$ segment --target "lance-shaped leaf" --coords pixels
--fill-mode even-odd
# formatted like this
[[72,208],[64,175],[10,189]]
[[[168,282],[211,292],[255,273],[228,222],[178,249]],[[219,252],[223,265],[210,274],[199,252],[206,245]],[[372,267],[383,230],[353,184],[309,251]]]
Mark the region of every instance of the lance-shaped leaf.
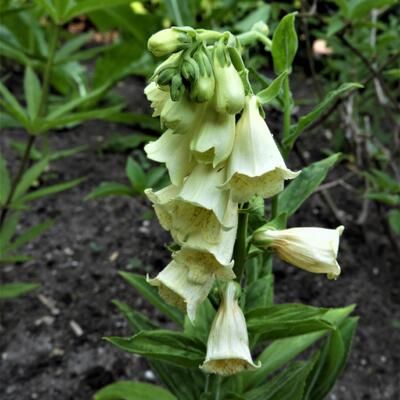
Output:
[[320,161],[314,163],[302,169],[300,175],[294,180],[279,194],[278,201],[278,215],[285,213],[289,216],[293,215],[298,208],[310,197],[323,181],[329,171],[341,157],[341,153],[336,153]]
[[328,310],[323,308],[312,307],[299,304],[281,304],[268,307],[259,308],[251,311],[246,314],[247,326],[250,333],[257,335],[258,342],[266,340],[295,336],[307,333],[330,329],[334,329],[334,327],[329,321],[322,319]]
[[179,332],[163,330],[155,330],[153,331],[143,331],[130,338],[116,337],[107,337],[106,340],[125,351],[133,353],[158,360],[167,361],[182,367],[197,368],[203,362],[205,355],[205,345],[199,341],[195,340],[184,334]]
[[0,188],[0,205],[2,205],[5,203],[10,191],[10,177],[5,158],[0,153],[0,183],[1,181]]
[[283,144],[285,147],[290,149],[294,144],[296,140],[299,136],[308,126],[319,118],[322,114],[325,111],[341,96],[355,89],[362,88],[363,85],[356,83],[344,83],[334,90],[328,93],[328,94],[323,101],[319,103],[317,107],[309,113],[303,116],[299,119],[298,123],[292,126],[289,135],[284,139]]
[[176,397],[164,388],[151,384],[133,381],[119,381],[119,382],[108,385],[95,394],[94,400],[155,400],[153,399],[162,400],[176,400]]
[[287,71],[283,71],[277,78],[272,81],[270,85],[266,88],[257,93],[257,97],[259,101],[263,104],[265,104],[270,102],[278,95],[280,91],[285,78],[287,77],[288,73]]
[[298,44],[298,39],[294,24],[296,12],[287,15],[281,20],[274,32],[272,43],[272,49],[271,49],[274,65],[275,72],[279,74],[286,70],[289,70],[291,66],[297,50]]
[[[265,381],[266,377],[283,366],[289,361],[294,358],[308,348],[318,340],[325,336],[328,330],[325,330],[276,340],[267,347],[260,355],[257,360],[261,362],[261,367],[257,370],[244,374],[245,388],[248,390],[256,386]],[[356,305],[351,305],[346,307],[333,309],[326,312],[324,319],[337,327],[341,325],[346,318],[354,309]]]
[[39,287],[41,285],[34,283],[29,283],[13,282],[15,283],[4,284],[0,285],[0,300],[7,299],[15,298],[16,297],[21,296]]
[[40,82],[37,76],[31,67],[27,66],[25,70],[24,83],[24,91],[27,104],[27,108],[29,117],[32,121],[35,119],[38,114],[41,96],[41,87]]

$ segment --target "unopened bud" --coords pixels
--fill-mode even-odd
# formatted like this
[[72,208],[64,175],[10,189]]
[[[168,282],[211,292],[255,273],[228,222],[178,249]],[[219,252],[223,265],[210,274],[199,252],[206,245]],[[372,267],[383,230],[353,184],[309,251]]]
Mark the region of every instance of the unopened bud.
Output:
[[173,76],[171,83],[170,90],[171,99],[174,101],[179,101],[184,93],[185,88],[182,81],[181,75],[178,73]]
[[148,41],[148,48],[155,56],[160,57],[165,55],[171,53],[175,52],[183,48],[188,42],[189,44],[191,40],[186,33],[180,31],[175,28],[169,28],[160,31],[151,36]]

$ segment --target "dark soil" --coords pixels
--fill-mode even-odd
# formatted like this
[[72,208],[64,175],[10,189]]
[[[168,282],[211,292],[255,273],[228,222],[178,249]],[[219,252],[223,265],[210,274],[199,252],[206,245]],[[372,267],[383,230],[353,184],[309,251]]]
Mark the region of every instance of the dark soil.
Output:
[[[121,352],[102,340],[107,335],[129,335],[127,324],[110,302],[117,298],[163,323],[168,323],[116,274],[118,270],[129,270],[143,274],[149,272],[153,275],[167,264],[169,256],[163,245],[170,239],[154,219],[146,219],[150,206],[144,198],[110,197],[95,201],[83,201],[83,197],[103,181],[126,182],[124,167],[127,154],[99,153],[97,149],[111,133],[129,132],[128,128],[95,120],[79,128],[50,135],[53,148],[67,148],[88,143],[89,149],[72,157],[55,162],[46,175],[49,183],[87,176],[87,181],[64,193],[35,202],[22,224],[24,228],[49,218],[56,219],[56,225],[24,249],[37,259],[23,265],[7,265],[3,271],[4,282],[32,281],[41,283],[41,288],[29,295],[3,304],[0,343],[0,399],[5,400],[88,400],[104,385],[122,379],[154,381],[154,376],[143,358]],[[361,227],[354,222],[361,210],[361,199],[339,186],[328,191],[347,221],[339,258],[343,271],[338,281],[328,281],[325,277],[313,275],[282,264],[276,266],[276,302],[299,302],[319,306],[342,306],[357,302],[356,313],[361,317],[352,352],[344,375],[328,398],[342,400],[361,400],[400,399],[400,331],[392,323],[400,318],[399,264],[374,205],[370,206],[366,224]],[[289,225],[335,227],[338,223],[316,193],[303,206]],[[329,145],[321,130],[303,138],[302,144],[310,163],[324,157],[323,149]],[[129,79],[121,90],[132,100],[131,109],[138,112],[147,105],[142,96],[143,82]],[[8,159],[12,159],[8,140],[24,138],[23,133],[14,130],[2,133],[1,142]],[[333,181],[347,173],[346,166],[342,164],[329,175],[328,181]],[[292,168],[302,166],[294,156],[289,164]],[[272,115],[271,127],[279,121]],[[360,183],[355,179],[352,184],[356,186]]]

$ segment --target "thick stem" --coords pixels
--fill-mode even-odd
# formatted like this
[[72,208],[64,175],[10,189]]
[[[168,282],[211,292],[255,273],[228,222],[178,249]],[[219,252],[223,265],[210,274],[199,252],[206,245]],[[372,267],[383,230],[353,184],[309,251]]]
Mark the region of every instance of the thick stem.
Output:
[[255,43],[258,41],[262,43],[265,47],[269,49],[272,45],[272,41],[266,36],[259,32],[255,31],[249,31],[251,32],[246,32],[237,36],[238,40],[239,40],[241,45],[244,46]]
[[220,375],[217,375],[216,382],[215,394],[214,399],[216,400],[220,400],[220,393],[221,383],[222,379]]
[[[247,242],[248,220],[248,212],[240,212],[238,219],[238,227],[236,239],[233,256],[234,262],[234,274],[235,272],[237,282],[241,282],[243,274],[244,266],[247,256]],[[242,209],[247,209],[247,203],[243,205]]]

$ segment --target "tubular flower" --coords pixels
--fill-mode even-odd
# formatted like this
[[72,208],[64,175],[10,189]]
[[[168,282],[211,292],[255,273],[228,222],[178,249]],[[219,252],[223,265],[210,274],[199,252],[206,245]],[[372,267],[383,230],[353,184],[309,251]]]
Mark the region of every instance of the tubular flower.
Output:
[[178,30],[172,27],[173,28],[164,29],[154,34],[149,38],[148,43],[148,48],[156,57],[160,57],[170,53],[175,52],[183,47],[185,43],[189,43],[190,41],[185,33]]
[[148,143],[144,148],[149,159],[166,164],[172,184],[178,186],[182,184],[184,179],[191,171],[195,167],[195,162],[190,151],[190,142],[192,138],[191,134],[183,135],[174,134],[172,130],[168,130],[155,141]]
[[233,262],[222,264],[210,253],[183,248],[179,251],[173,254],[174,260],[169,263],[154,279],[147,279],[150,284],[159,288],[160,296],[169,304],[187,312],[189,319],[193,322],[195,318],[197,306],[201,304],[207,297],[214,283],[215,279],[226,280],[234,279],[235,276],[232,270]]
[[216,46],[213,57],[213,66],[215,78],[215,107],[218,113],[225,113],[234,114],[238,113],[243,109],[245,101],[245,93],[243,84],[239,74],[231,62],[226,50],[219,45]]
[[174,130],[174,133],[181,134],[185,134],[198,126],[203,117],[205,107],[205,103],[195,103],[190,101],[187,97],[183,96],[179,101],[174,101],[171,99],[167,100],[160,114],[161,125]]
[[164,229],[169,230],[173,238],[180,244],[185,243],[192,234],[200,235],[205,242],[215,243],[219,240],[221,228],[229,229],[234,226],[224,225],[228,222],[225,216],[228,210],[235,208],[236,211],[238,206],[230,201],[229,192],[218,188],[224,178],[224,170],[217,171],[206,165],[199,164],[193,170],[186,180],[181,188],[171,185],[157,192],[148,189],[144,192],[153,204],[160,223]]
[[144,92],[147,98],[151,103],[151,107],[154,109],[152,116],[156,117],[160,115],[162,110],[166,103],[170,98],[169,91],[164,91],[154,82],[149,83],[144,90]]
[[244,111],[236,126],[236,135],[232,153],[228,162],[227,171],[227,181],[224,187],[231,189],[233,200],[240,203],[246,202],[254,195],[259,195],[265,198],[271,197],[283,190],[285,179],[293,179],[301,172],[294,172],[288,169],[270,132],[266,123],[259,113],[256,96],[251,96],[246,103]]
[[215,167],[228,158],[232,151],[235,135],[235,116],[228,114],[221,114],[215,111],[212,106],[208,106],[206,114],[206,117],[199,126],[191,142],[190,147],[196,160],[201,163],[210,163]]
[[221,375],[231,375],[249,369],[254,369],[260,366],[254,364],[250,353],[246,323],[243,313],[238,304],[236,297],[236,284],[232,282],[227,283],[221,303],[212,325],[207,344],[207,351],[206,360],[200,368],[204,371],[210,373],[215,373]]
[[260,228],[254,235],[253,239],[255,244],[262,247],[271,247],[281,259],[293,265],[310,272],[317,273],[326,273],[329,279],[335,279],[340,275],[341,269],[336,259],[338,253],[339,239],[344,229],[343,225],[335,229],[311,228],[294,228],[283,230],[276,230],[265,228]]

